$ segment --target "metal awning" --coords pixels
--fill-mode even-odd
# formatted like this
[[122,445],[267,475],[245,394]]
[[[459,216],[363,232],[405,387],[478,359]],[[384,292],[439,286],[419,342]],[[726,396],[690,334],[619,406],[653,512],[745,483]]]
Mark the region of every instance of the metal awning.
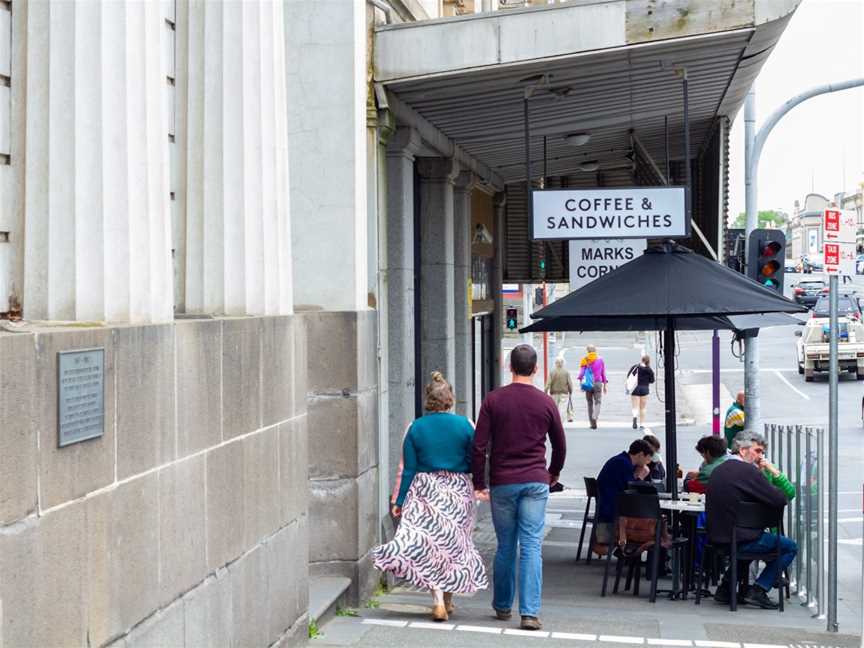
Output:
[[[689,82],[692,156],[703,147],[718,116],[736,114],[748,89],[801,0],[719,0],[700,4],[689,0],[574,0],[544,7],[379,27],[375,35],[375,81],[387,90],[392,105],[418,114],[506,183],[524,179],[523,98],[526,85],[539,83],[545,87],[531,98],[532,176],[540,175],[545,135],[549,175],[576,174],[586,161],[598,161],[601,170],[628,164],[631,129],[656,161],[664,160],[664,118],[668,118],[672,160],[683,156],[683,98],[676,68],[686,68]],[[565,135],[586,131],[592,136],[586,145],[575,147],[565,143]]]

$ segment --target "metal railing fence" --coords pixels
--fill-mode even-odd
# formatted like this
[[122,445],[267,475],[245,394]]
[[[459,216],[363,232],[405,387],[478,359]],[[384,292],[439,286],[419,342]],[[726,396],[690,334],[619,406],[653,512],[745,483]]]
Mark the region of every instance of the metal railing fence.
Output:
[[795,497],[787,504],[784,534],[797,543],[798,549],[797,557],[789,570],[790,588],[799,598],[801,605],[809,608],[814,617],[825,618],[828,598],[826,587],[828,566],[825,559],[825,546],[828,538],[826,497],[828,492],[825,472],[827,431],[824,427],[765,423],[765,436],[768,443],[767,455],[769,460],[786,475],[795,487]]

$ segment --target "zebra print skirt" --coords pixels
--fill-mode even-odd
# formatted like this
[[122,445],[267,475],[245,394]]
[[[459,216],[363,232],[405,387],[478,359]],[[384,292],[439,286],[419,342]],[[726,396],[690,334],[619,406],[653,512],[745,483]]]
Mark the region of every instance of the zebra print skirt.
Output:
[[379,570],[388,571],[419,587],[463,594],[472,593],[488,586],[484,565],[473,544],[472,535],[476,518],[476,507],[471,479],[468,474],[441,471],[432,473],[416,473],[413,479],[405,500],[398,529],[393,540],[372,550],[373,563]]

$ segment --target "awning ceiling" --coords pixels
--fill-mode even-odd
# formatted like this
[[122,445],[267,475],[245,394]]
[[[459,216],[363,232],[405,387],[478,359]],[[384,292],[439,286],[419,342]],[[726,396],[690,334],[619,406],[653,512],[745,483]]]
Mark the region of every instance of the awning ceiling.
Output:
[[[540,90],[530,101],[532,176],[541,175],[545,134],[549,176],[577,173],[580,163],[597,160],[601,168],[627,166],[631,128],[661,168],[665,157],[664,116],[669,118],[671,159],[683,158],[683,108],[682,83],[673,68],[686,67],[688,77],[691,131],[691,154],[698,154],[717,115],[734,115],[742,104],[746,91],[786,24],[788,16],[761,25],[706,34],[535,59],[468,69],[402,77],[389,71],[383,83],[387,90],[413,109],[474,158],[489,166],[506,182],[524,180],[523,99],[525,86],[536,82],[537,75],[547,75],[549,90]],[[590,143],[579,147],[568,145],[563,137],[575,132],[590,132]],[[423,41],[424,30],[416,31],[418,49],[432,47]],[[431,43],[447,48],[439,33]],[[388,47],[386,39],[379,39],[375,46]]]

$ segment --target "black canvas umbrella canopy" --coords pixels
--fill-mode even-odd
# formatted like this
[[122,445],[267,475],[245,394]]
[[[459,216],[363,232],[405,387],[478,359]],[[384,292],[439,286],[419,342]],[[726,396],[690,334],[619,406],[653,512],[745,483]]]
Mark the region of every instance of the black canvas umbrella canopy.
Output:
[[[784,318],[766,314],[783,313],[805,313],[807,309],[740,274],[674,243],[667,243],[649,249],[641,256],[625,264],[533,314],[538,321],[521,331],[579,330],[583,331],[664,330],[664,356],[671,359],[675,354],[675,330],[754,329],[754,324],[776,325]],[[668,490],[676,497],[677,447],[674,362],[666,361],[664,365],[665,393],[666,452],[669,463],[667,474]]]

